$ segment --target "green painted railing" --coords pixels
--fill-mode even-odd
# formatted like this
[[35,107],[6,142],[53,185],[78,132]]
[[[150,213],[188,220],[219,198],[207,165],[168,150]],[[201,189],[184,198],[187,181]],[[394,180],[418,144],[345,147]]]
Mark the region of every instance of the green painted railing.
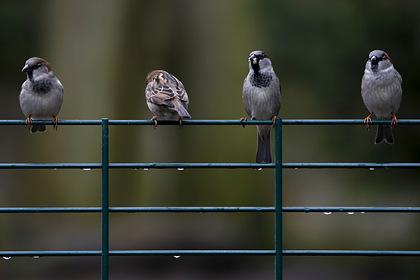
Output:
[[[420,213],[420,207],[282,207],[282,170],[290,168],[320,169],[327,168],[389,169],[394,168],[420,168],[420,163],[368,163],[364,162],[348,163],[302,163],[282,163],[282,126],[287,125],[364,125],[363,120],[344,119],[330,120],[317,119],[286,120],[278,119],[275,123],[275,162],[270,164],[244,163],[109,163],[109,125],[154,125],[154,121],[146,120],[61,120],[58,125],[77,125],[101,126],[102,152],[102,158],[101,163],[0,163],[0,169],[101,169],[102,174],[101,201],[101,207],[0,207],[0,213],[101,213],[101,231],[102,241],[101,250],[19,251],[0,251],[0,256],[4,257],[71,256],[101,256],[101,280],[109,279],[109,256],[117,256],[198,255],[249,255],[274,256],[275,279],[282,279],[283,269],[283,256],[420,256],[420,251],[416,250],[409,251],[395,250],[284,250],[282,242],[283,222],[283,212],[322,212],[326,213],[335,212],[410,213]],[[156,169],[253,169],[268,168],[275,169],[275,205],[270,207],[109,207],[109,169],[141,169],[139,168]],[[166,212],[180,213],[187,212],[191,213],[218,212],[230,213],[239,212],[273,212],[275,217],[274,250],[125,250],[109,250],[109,214],[114,212],[129,213],[143,213]],[[261,124],[272,125],[271,121],[210,120],[185,120],[182,125],[254,125]],[[24,120],[0,120],[0,125],[26,125]],[[414,119],[406,119],[398,121],[398,125],[420,125],[420,120]],[[180,125],[174,121],[159,121],[158,125]],[[42,124],[53,125],[53,121],[33,121]],[[390,124],[390,121],[374,121],[373,124]]]

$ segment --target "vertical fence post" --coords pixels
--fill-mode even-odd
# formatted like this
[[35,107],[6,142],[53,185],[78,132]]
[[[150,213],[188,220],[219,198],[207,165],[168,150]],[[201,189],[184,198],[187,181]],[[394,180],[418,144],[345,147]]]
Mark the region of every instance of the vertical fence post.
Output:
[[275,280],[281,280],[283,272],[282,247],[282,229],[283,231],[282,222],[282,118],[276,118],[275,129]]
[[101,210],[102,239],[101,254],[101,280],[108,280],[109,276],[109,134],[108,119],[104,118],[102,120],[102,160],[102,184],[101,191],[102,195]]

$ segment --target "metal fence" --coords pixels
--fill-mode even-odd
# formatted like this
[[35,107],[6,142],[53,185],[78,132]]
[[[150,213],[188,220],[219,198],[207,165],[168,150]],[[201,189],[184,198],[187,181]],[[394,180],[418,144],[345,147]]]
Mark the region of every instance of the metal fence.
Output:
[[[420,163],[374,163],[366,162],[338,163],[334,162],[310,163],[303,162],[293,163],[282,163],[282,126],[287,125],[364,125],[363,120],[344,119],[326,120],[317,119],[287,120],[278,119],[275,123],[275,162],[266,164],[248,163],[109,163],[109,125],[154,125],[154,121],[146,120],[103,120],[61,120],[58,125],[80,125],[101,126],[102,152],[102,159],[100,163],[0,163],[0,169],[101,169],[102,173],[101,202],[101,207],[6,207],[0,208],[0,213],[101,213],[101,229],[102,245],[100,250],[20,251],[0,251],[0,256],[4,257],[77,256],[101,256],[101,280],[109,279],[109,256],[154,256],[163,255],[171,256],[194,255],[247,255],[274,256],[275,279],[282,279],[283,265],[283,256],[420,256],[420,251],[414,250],[407,251],[397,250],[293,250],[283,249],[282,238],[283,229],[282,224],[283,212],[383,212],[406,213],[420,213],[420,207],[282,207],[282,170],[292,168],[308,168],[312,169],[333,168],[360,168],[364,169],[379,168],[420,168]],[[161,169],[247,169],[270,168],[275,169],[275,205],[271,207],[109,207],[109,169],[131,169],[135,168]],[[144,250],[109,250],[109,213],[115,212],[133,213],[174,212],[188,212],[192,213],[215,212],[274,212],[275,219],[274,248],[270,250]],[[272,125],[272,121],[206,120],[185,120],[182,125],[252,125],[261,124]],[[0,125],[25,125],[25,121],[19,120],[0,120]],[[420,120],[414,119],[406,119],[398,121],[398,125],[420,125]],[[159,121],[159,125],[179,125],[176,121]],[[390,124],[390,121],[374,121],[373,124]],[[34,123],[41,123],[52,125],[52,121],[34,121]]]

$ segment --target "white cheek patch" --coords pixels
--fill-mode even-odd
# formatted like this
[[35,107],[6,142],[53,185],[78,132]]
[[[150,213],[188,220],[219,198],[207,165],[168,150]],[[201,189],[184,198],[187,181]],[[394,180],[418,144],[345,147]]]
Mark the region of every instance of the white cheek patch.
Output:
[[394,68],[392,64],[391,66],[387,67],[387,68],[380,71],[381,72],[388,72],[393,70]]
[[[379,73],[386,73],[390,71],[393,71],[394,69],[393,65],[390,65],[390,66],[384,69],[379,71]],[[364,73],[368,74],[372,74],[374,72],[369,69],[367,67],[364,72]]]

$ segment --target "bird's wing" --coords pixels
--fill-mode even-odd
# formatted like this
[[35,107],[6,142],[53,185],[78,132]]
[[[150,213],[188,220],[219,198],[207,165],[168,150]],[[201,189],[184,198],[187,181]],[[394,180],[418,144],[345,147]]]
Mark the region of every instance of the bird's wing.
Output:
[[146,96],[148,101],[154,104],[166,106],[173,107],[173,102],[177,99],[181,101],[185,108],[189,103],[188,96],[184,87],[182,83],[175,77],[169,73],[165,73],[163,82],[154,81],[148,84],[146,88]]
[[243,105],[246,112],[249,117],[252,118],[252,109],[253,105],[252,98],[252,92],[251,87],[248,80],[250,78],[246,77],[244,81],[243,88],[243,92],[242,97],[243,101]]
[[170,89],[175,97],[181,101],[186,105],[188,105],[189,101],[187,92],[186,91],[184,86],[181,81],[180,81],[174,76],[168,73],[167,72],[167,76],[168,84],[167,85]]

